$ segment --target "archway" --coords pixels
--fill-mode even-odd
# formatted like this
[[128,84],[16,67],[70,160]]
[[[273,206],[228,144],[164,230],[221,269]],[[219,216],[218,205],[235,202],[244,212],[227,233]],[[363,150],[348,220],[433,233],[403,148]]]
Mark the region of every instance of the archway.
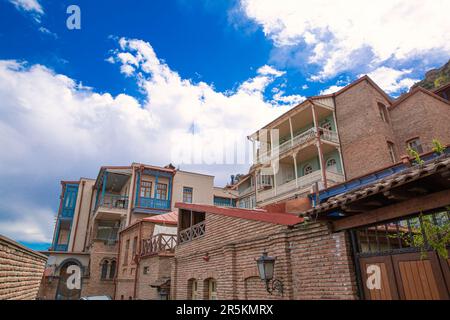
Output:
[[[75,259],[67,259],[60,264],[59,271],[59,278],[57,290],[55,300],[79,300],[81,295],[81,288],[82,284],[81,277],[82,279],[83,269],[81,263]],[[77,275],[77,270],[79,270],[80,282],[79,281],[80,287],[75,286],[75,288],[68,283]],[[75,265],[79,269],[71,270],[74,268],[68,268]]]

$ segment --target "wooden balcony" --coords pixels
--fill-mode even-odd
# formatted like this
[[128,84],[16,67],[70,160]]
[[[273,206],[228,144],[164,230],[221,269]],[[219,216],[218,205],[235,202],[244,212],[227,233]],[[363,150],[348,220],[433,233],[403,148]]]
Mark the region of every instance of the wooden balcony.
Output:
[[175,248],[177,244],[177,236],[170,234],[159,234],[147,239],[143,240],[142,247],[141,256],[156,255],[162,253],[173,253]]
[[196,239],[204,235],[205,233],[205,221],[203,221],[186,229],[180,231],[178,240],[180,244]]

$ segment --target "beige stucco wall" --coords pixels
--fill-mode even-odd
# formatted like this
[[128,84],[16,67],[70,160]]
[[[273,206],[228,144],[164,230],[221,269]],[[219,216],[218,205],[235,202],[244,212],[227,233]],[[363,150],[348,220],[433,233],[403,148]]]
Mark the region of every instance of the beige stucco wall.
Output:
[[214,184],[214,177],[206,175],[182,171],[177,171],[174,177],[173,191],[172,200],[172,205],[173,209],[176,202],[183,202],[183,187],[189,187],[193,188],[193,203],[202,204],[213,204]]
[[[72,224],[69,242],[69,251],[78,252],[82,252],[84,249],[85,240],[90,216],[91,206],[91,197],[93,197],[93,187],[95,183],[95,180],[82,178],[80,182],[77,199],[74,216]],[[94,204],[95,199],[92,199],[92,207]]]

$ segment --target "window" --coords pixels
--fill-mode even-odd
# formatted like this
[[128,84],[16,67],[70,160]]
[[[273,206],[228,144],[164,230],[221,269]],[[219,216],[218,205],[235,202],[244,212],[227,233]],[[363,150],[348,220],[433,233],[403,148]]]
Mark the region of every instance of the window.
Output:
[[308,175],[312,173],[313,171],[313,169],[311,165],[309,164],[305,166],[303,170],[303,174],[306,175]]
[[167,194],[167,184],[158,183],[156,187],[156,199],[166,200]]
[[141,184],[140,196],[143,197],[147,198],[151,198],[151,196],[152,182],[148,181],[142,181]]
[[134,237],[132,247],[132,256],[133,262],[136,255],[137,245],[138,237],[136,237],[138,236]]
[[149,274],[149,267],[147,266],[146,265],[143,269],[143,274]]
[[186,203],[192,203],[193,201],[193,188],[189,187],[183,187],[183,202]]
[[192,300],[198,300],[198,290],[197,281],[196,279],[192,279],[188,281],[189,294],[189,298]]
[[123,265],[127,265],[128,263],[128,257],[129,249],[130,241],[129,238],[126,242],[125,246],[124,255],[124,260]]
[[388,117],[387,109],[385,105],[381,103],[378,103],[378,107],[381,119],[385,122],[387,123],[389,122]]
[[332,172],[337,172],[337,163],[336,159],[332,158],[331,158],[327,160],[326,164],[327,170],[331,171]]
[[416,151],[417,153],[421,154],[423,153],[423,149],[419,138],[415,138],[407,142],[408,147]]
[[112,261],[111,261],[110,265],[110,269],[109,278],[112,279],[114,278],[116,270],[116,261],[114,260]]
[[97,228],[97,238],[95,238],[99,240],[110,241],[116,241],[120,224],[119,222],[111,221],[99,221]]
[[395,154],[394,145],[392,142],[387,142],[389,152],[391,159],[393,163],[396,163],[396,158]]
[[208,296],[209,300],[217,300],[217,284],[215,279],[211,279],[207,282],[209,283],[208,288]]
[[108,261],[106,260],[105,259],[101,265],[101,279],[103,280],[107,278],[108,266]]

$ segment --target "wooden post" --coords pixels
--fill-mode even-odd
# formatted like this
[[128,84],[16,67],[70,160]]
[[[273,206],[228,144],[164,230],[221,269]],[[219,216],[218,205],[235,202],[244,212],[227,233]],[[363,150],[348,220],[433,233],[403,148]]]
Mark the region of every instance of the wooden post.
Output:
[[312,111],[315,130],[316,131],[317,147],[319,158],[320,168],[321,170],[322,180],[324,184],[324,188],[327,188],[327,184],[326,169],[323,156],[321,139],[320,137],[318,121],[316,112],[314,104],[311,104]]
[[297,157],[297,154],[295,154],[297,153],[293,154],[294,165],[295,173],[296,186],[298,189],[298,175],[297,160],[296,161]]
[[291,146],[292,148],[294,143],[293,141],[294,137],[293,133],[293,129],[291,117],[289,117],[290,135],[291,133]]

